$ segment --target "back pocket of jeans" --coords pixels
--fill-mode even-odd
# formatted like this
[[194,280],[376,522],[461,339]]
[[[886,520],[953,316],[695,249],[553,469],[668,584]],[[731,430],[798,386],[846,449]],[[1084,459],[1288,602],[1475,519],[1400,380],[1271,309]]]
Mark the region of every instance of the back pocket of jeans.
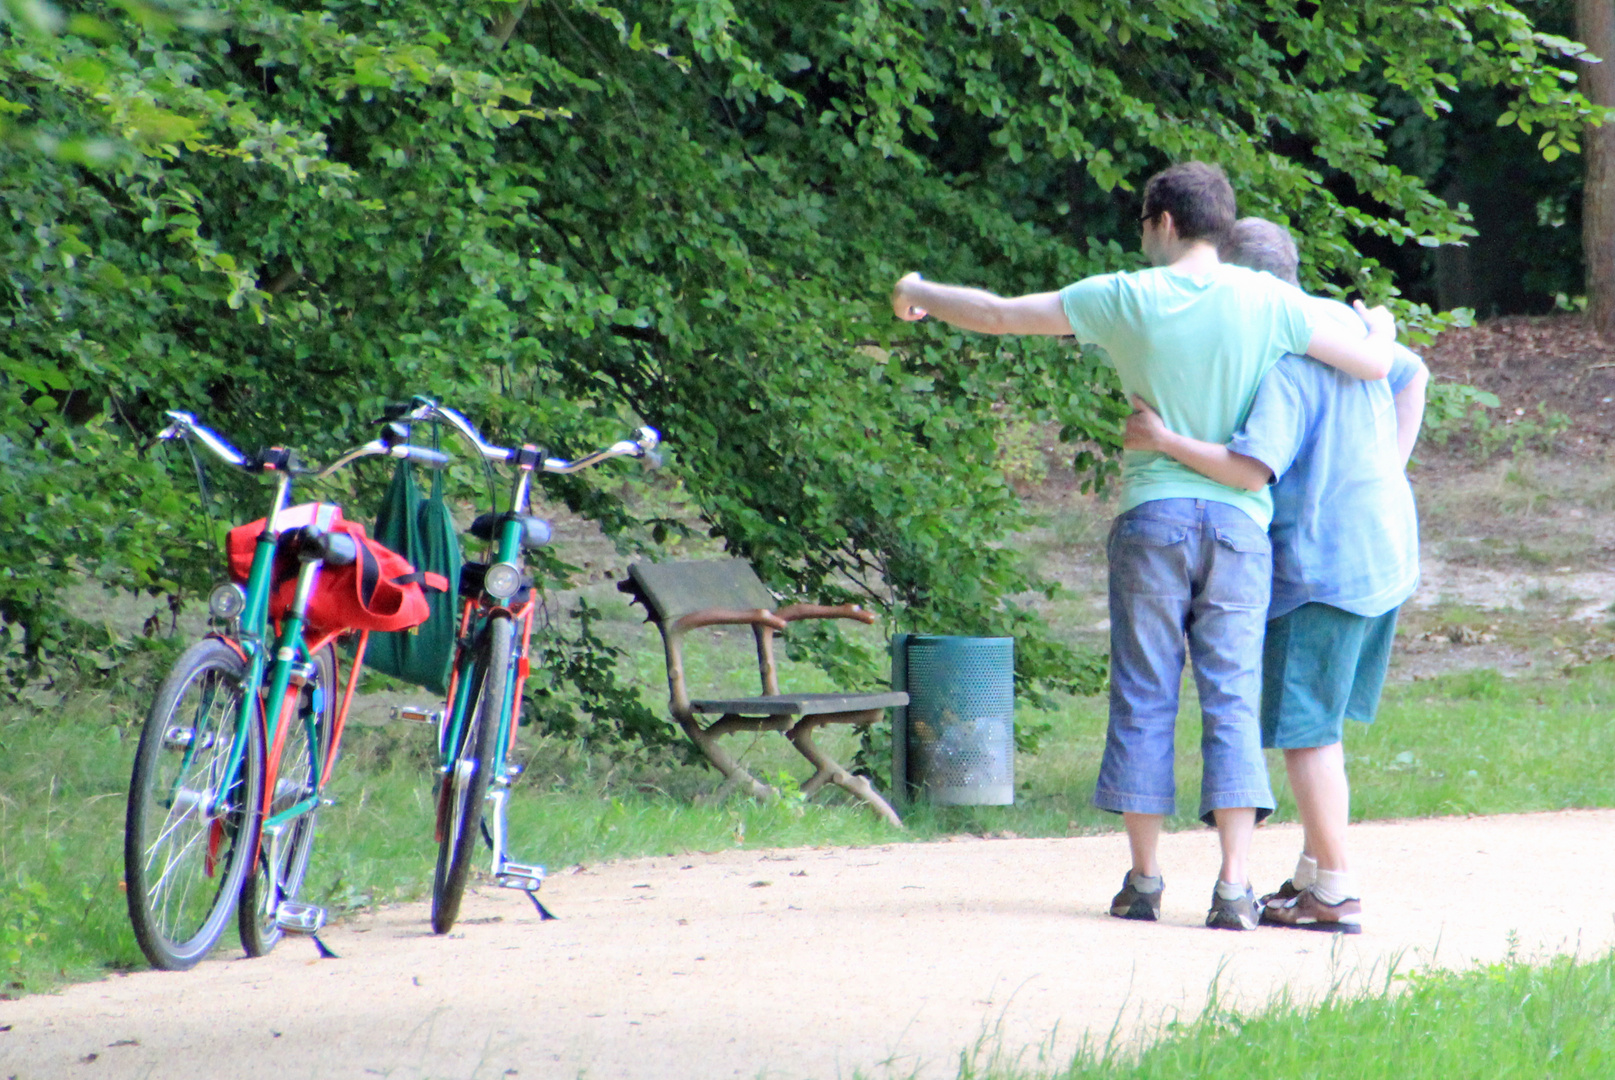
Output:
[[1219,527],[1215,529],[1215,535],[1218,543],[1227,548],[1240,553],[1271,553],[1271,543],[1266,531],[1260,529],[1253,522],[1249,526]]

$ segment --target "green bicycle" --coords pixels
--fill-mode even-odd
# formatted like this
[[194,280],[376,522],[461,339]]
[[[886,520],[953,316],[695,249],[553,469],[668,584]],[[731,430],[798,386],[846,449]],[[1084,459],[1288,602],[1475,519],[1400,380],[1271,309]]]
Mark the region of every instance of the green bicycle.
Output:
[[435,933],[447,933],[456,921],[480,834],[492,852],[492,879],[498,886],[525,890],[542,916],[549,916],[534,894],[545,880],[543,866],[514,862],[508,857],[506,811],[510,782],[519,771],[506,763],[514,743],[528,665],[528,650],[535,613],[534,589],[523,565],[523,551],[549,543],[552,533],[549,523],[527,512],[532,473],[575,473],[612,458],[627,456],[656,461],[657,431],[641,426],[632,438],[572,461],[551,457],[531,444],[510,450],[487,443],[463,414],[418,397],[413,408],[397,417],[399,424],[440,423],[454,431],[486,462],[508,463],[517,470],[507,510],[484,513],[473,522],[470,533],[490,546],[490,561],[465,564],[459,588],[464,599],[457,646],[444,708],[434,711],[400,709],[400,716],[437,723],[440,762],[435,834],[439,849],[433,885],[432,925]]
[[[322,471],[304,469],[293,452],[280,447],[245,456],[184,412],[170,412],[162,440],[185,439],[245,472],[277,478],[268,517],[232,531],[232,567],[238,580],[217,587],[209,598],[209,614],[224,627],[189,646],[166,676],[144,723],[131,777],[125,832],[125,885],[130,918],[140,947],[154,968],[188,970],[213,949],[236,905],[243,947],[252,957],[266,954],[287,930],[314,934],[324,923],[325,911],[297,900],[312,852],[316,815],[334,763],[371,628],[389,630],[413,617],[405,575],[381,576],[377,549],[330,504],[288,505],[294,476],[326,477],[358,458],[382,455],[442,466],[448,456],[394,440],[395,431],[345,454]],[[378,625],[362,629],[339,706],[337,640],[357,629],[347,611],[318,588],[322,572],[370,586],[369,601],[401,600]],[[404,560],[380,548],[382,560]],[[311,603],[321,617],[310,622]],[[356,621],[368,618],[361,604]]]

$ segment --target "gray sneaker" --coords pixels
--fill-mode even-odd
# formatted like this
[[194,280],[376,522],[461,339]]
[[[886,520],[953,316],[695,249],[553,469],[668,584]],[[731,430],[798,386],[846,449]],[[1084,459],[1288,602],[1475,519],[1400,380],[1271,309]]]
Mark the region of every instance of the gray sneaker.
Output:
[[1243,896],[1233,900],[1227,900],[1214,888],[1211,906],[1206,919],[1206,926],[1210,928],[1243,931],[1255,930],[1259,924],[1259,907],[1253,890],[1248,885]]
[[1158,921],[1165,886],[1148,893],[1137,890],[1132,883],[1132,875],[1130,871],[1124,877],[1123,887],[1112,900],[1110,914],[1114,917],[1135,920]]

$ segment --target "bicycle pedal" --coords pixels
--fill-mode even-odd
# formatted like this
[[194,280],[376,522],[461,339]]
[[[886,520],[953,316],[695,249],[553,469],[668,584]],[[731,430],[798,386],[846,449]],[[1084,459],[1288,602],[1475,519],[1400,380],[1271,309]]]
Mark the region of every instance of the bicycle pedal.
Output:
[[393,719],[437,725],[441,719],[441,710],[429,710],[416,706],[402,705],[391,708],[391,716]]
[[314,934],[325,926],[328,916],[326,909],[312,904],[291,900],[282,900],[277,907],[275,914],[276,924],[283,930],[290,933],[307,934]]
[[505,862],[495,876],[495,884],[500,887],[518,889],[529,892],[539,890],[545,878],[545,869],[541,866]]

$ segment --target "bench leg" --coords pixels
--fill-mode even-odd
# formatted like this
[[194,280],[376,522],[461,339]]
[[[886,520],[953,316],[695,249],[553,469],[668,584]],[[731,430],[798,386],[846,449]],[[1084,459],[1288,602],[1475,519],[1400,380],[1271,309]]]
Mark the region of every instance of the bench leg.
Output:
[[816,772],[800,787],[805,796],[810,796],[826,783],[833,783],[864,801],[880,816],[898,828],[902,827],[901,819],[886,800],[881,797],[867,778],[852,774],[830,757],[812,741],[813,730],[822,724],[804,719],[785,732],[794,747],[815,766]]
[[679,718],[680,725],[688,736],[725,778],[724,787],[743,791],[755,798],[764,800],[777,797],[778,793],[773,787],[758,780],[719,744],[719,738],[730,729],[721,721],[704,728],[693,718]]

